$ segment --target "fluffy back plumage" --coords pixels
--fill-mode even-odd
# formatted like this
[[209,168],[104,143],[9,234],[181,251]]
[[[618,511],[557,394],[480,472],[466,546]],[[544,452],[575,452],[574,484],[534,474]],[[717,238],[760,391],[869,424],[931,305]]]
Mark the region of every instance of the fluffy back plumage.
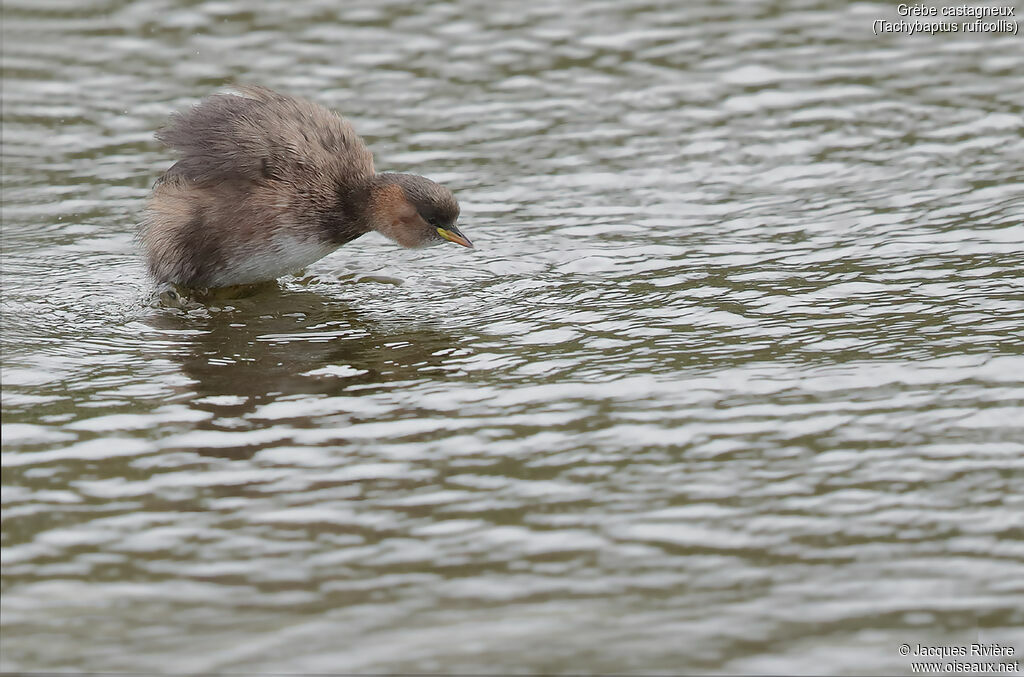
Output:
[[310,101],[284,96],[263,87],[245,86],[236,88],[237,94],[218,94],[210,96],[189,110],[172,114],[168,124],[157,133],[158,139],[182,155],[168,173],[184,177],[198,184],[238,181],[262,182],[272,180],[296,183],[311,182],[321,185],[325,178],[335,183],[347,183],[374,175],[373,156],[349,123],[325,108]]

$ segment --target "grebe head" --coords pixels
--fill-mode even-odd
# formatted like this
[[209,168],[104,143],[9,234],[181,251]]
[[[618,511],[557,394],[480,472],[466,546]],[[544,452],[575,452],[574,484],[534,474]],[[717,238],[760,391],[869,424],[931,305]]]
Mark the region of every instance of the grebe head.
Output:
[[415,175],[395,173],[381,173],[370,178],[366,217],[369,226],[405,248],[419,248],[439,244],[446,241],[472,248],[470,240],[462,234],[455,224],[460,212],[457,200],[448,189],[426,178]]

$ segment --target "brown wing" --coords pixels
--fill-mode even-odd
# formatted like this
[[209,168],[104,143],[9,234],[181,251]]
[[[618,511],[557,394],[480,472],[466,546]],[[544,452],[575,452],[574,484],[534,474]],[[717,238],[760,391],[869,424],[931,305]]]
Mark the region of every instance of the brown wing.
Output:
[[262,182],[270,180],[284,181],[299,186],[347,183],[372,175],[374,171],[372,155],[349,123],[325,108],[312,102],[283,95],[264,88],[248,86],[238,88],[239,94],[218,94],[210,96],[189,110],[172,115],[167,125],[156,134],[158,139],[181,154],[181,158],[168,172],[200,184],[216,183],[224,180]]

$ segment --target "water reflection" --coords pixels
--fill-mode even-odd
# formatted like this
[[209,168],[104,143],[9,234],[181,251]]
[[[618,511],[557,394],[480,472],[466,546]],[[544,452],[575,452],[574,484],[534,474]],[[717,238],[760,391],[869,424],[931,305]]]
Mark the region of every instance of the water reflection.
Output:
[[[253,419],[266,422],[266,413],[273,410],[273,422],[280,425],[301,424],[309,417],[308,402],[318,398],[367,397],[428,378],[443,383],[451,356],[460,352],[459,337],[419,322],[410,326],[392,322],[385,325],[333,297],[293,285],[287,288],[272,286],[244,298],[208,302],[189,311],[161,310],[146,320],[156,330],[177,334],[180,349],[174,352],[190,382],[180,389],[191,394],[190,407],[210,415],[197,425],[197,430],[236,432],[254,427]],[[244,459],[280,440],[265,443],[239,447],[197,449],[205,453]],[[330,418],[318,421],[320,427],[340,426],[363,421],[363,411],[335,408]],[[423,414],[417,408],[396,408],[387,415],[398,418]]]

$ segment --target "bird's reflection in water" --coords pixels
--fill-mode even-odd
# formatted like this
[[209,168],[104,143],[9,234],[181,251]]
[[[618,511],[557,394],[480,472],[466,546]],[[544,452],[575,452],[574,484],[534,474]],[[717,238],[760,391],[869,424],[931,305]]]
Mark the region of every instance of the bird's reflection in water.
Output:
[[[252,414],[272,402],[318,395],[333,396],[353,390],[364,398],[395,387],[396,382],[443,378],[448,357],[460,350],[455,336],[424,325],[385,324],[362,315],[338,300],[313,290],[269,286],[241,298],[204,299],[205,306],[189,302],[184,309],[164,309],[150,317],[150,325],[176,336],[188,347],[179,353],[183,373],[194,382],[187,385],[191,408],[213,414],[196,424],[196,430],[241,431],[274,426],[281,421],[253,420]],[[274,442],[192,450],[221,457],[247,458]],[[289,422],[303,428],[317,424],[312,420]]]

